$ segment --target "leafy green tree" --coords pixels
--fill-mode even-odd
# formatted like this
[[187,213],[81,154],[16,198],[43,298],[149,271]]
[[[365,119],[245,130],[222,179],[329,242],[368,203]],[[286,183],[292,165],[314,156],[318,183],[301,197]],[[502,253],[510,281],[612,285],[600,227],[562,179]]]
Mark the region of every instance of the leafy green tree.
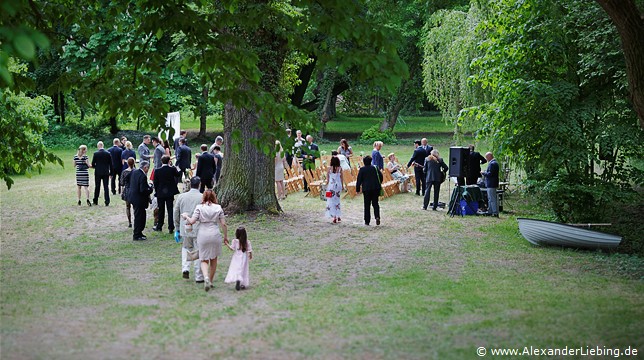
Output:
[[482,121],[484,134],[490,138],[501,154],[510,155],[525,168],[529,178],[548,200],[556,215],[563,221],[581,221],[595,219],[601,215],[606,202],[625,198],[632,193],[632,184],[642,184],[642,172],[631,165],[630,159],[641,159],[643,134],[638,128],[636,115],[627,103],[625,67],[615,32],[608,19],[598,6],[577,0],[560,3],[549,0],[534,0],[521,3],[507,0],[492,0],[482,5],[483,20],[477,30],[486,36],[480,47],[483,54],[472,63],[474,80],[491,93],[491,100],[469,109],[466,114]]

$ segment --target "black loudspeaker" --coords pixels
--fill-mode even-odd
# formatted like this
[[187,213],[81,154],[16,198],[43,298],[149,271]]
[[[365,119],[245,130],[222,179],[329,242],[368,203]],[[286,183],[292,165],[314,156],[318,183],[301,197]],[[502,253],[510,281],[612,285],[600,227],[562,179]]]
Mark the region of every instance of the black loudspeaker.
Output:
[[466,177],[469,155],[469,148],[465,147],[450,147],[449,165],[449,177]]

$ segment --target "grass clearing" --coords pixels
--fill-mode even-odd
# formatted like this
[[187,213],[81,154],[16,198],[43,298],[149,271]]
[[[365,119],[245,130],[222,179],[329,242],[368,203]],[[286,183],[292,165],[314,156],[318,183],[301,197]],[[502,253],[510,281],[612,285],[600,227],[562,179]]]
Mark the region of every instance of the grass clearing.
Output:
[[[297,192],[281,203],[286,213],[278,218],[252,214],[229,216],[230,229],[246,225],[256,254],[251,264],[251,288],[240,293],[222,282],[232,254],[225,249],[219,262],[214,290],[206,294],[195,282],[181,279],[180,248],[168,233],[152,233],[150,219],[147,224],[148,242],[132,242],[121,199],[114,199],[109,207],[77,207],[72,150],[56,152],[66,161],[65,169],[48,164],[41,175],[17,177],[13,190],[0,189],[2,249],[0,259],[2,269],[0,338],[3,359],[172,358],[246,358],[474,359],[476,347],[570,347],[599,346],[644,349],[644,291],[642,259],[615,254],[532,247],[518,233],[515,217],[539,211],[517,196],[505,204],[511,212],[500,219],[469,217],[452,219],[443,212],[421,211],[422,199],[409,192],[381,201],[383,224],[379,227],[362,225],[362,198],[343,199],[343,222],[334,226],[323,218],[324,202]],[[395,151],[405,163],[414,148],[410,145],[386,146],[383,152]],[[441,201],[447,201],[450,189],[442,188]]]

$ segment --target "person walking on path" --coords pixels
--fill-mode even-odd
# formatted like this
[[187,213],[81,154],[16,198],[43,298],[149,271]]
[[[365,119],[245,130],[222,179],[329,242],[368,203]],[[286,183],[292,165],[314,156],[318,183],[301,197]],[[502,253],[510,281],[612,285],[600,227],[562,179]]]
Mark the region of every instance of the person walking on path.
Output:
[[341,221],[341,208],[340,197],[343,186],[343,173],[340,165],[340,161],[338,157],[331,157],[330,164],[327,175],[327,185],[326,189],[327,193],[326,216],[332,218],[334,224]]
[[130,177],[131,173],[135,168],[135,162],[134,158],[129,158],[126,163],[128,166],[122,173],[119,180],[121,188],[122,188],[121,197],[125,202],[126,215],[129,223],[128,227],[132,228],[131,203],[129,202],[128,195],[130,184]]
[[91,207],[91,203],[89,199],[89,169],[90,165],[87,154],[87,145],[80,145],[77,153],[73,159],[76,169],[76,182],[77,186],[78,206],[82,205],[81,204],[81,191],[83,187],[85,189],[87,205]]
[[227,229],[224,212],[221,206],[217,204],[216,196],[212,190],[205,190],[203,194],[201,204],[196,207],[194,212],[191,217],[187,213],[183,213],[182,217],[186,220],[186,224],[192,225],[198,221],[200,222],[199,229],[197,236],[197,242],[199,250],[199,259],[201,262],[201,269],[205,276],[204,290],[207,292],[212,288],[217,265],[217,259],[221,255],[222,243],[222,235],[220,227],[223,233],[223,243],[228,244]]
[[111,186],[112,195],[116,195],[117,190],[116,187],[118,182],[118,193],[121,193],[120,181],[117,182],[116,178],[118,177],[120,179],[121,174],[123,165],[122,160],[122,151],[120,140],[117,138],[113,138],[113,146],[107,150],[110,153],[112,165]]
[[162,231],[165,216],[167,211],[169,233],[174,233],[175,223],[173,217],[173,208],[174,196],[179,193],[177,186],[176,178],[179,176],[179,172],[176,167],[169,166],[170,156],[166,155],[161,157],[162,166],[155,170],[155,176],[153,180],[158,207],[158,219],[156,225],[153,229],[155,231]]
[[374,166],[372,166],[372,158],[368,156],[363,157],[364,166],[359,170],[356,182],[356,191],[358,194],[363,193],[364,201],[364,217],[365,225],[370,225],[371,216],[370,211],[370,207],[373,207],[374,211],[374,216],[376,220],[376,224],[380,226],[380,216],[379,197],[382,186],[382,175],[378,169]]
[[200,179],[197,175],[190,179],[190,185],[191,189],[187,192],[180,194],[177,198],[174,206],[173,213],[174,223],[176,231],[179,231],[179,235],[182,243],[181,255],[182,267],[182,278],[189,279],[190,266],[194,263],[195,277],[196,283],[204,283],[204,278],[199,261],[194,261],[188,260],[188,252],[198,248],[197,243],[197,236],[199,229],[199,224],[197,223],[186,229],[186,220],[180,215],[183,213],[192,214],[195,210],[202,200],[202,195],[199,191],[200,183]]
[[230,262],[229,269],[224,281],[226,283],[235,283],[236,290],[246,289],[249,285],[249,261],[253,258],[251,241],[247,239],[247,234],[244,227],[239,227],[235,233],[235,238],[231,244],[226,244],[227,247],[234,252]]

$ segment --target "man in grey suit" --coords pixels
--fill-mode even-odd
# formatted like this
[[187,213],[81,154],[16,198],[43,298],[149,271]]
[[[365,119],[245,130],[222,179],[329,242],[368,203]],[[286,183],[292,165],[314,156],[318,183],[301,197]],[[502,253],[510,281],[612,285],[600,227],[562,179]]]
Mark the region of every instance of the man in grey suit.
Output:
[[147,161],[149,162],[151,157],[149,149],[147,145],[150,143],[150,139],[151,139],[149,135],[145,135],[143,138],[143,142],[138,146],[137,153],[138,151],[140,161]]
[[[191,188],[189,192],[183,193],[178,196],[174,205],[174,223],[176,231],[179,231],[183,243],[182,250],[182,274],[184,279],[189,279],[189,273],[191,262],[187,260],[187,252],[192,250],[197,247],[196,239],[198,230],[198,223],[193,225],[193,230],[189,232],[185,229],[186,221],[179,215],[186,213],[192,216],[197,205],[201,203],[202,199],[202,195],[199,190],[200,184],[200,178],[196,176],[191,179],[190,184]],[[200,268],[200,261],[194,261],[195,275],[195,279],[197,283],[204,283],[204,278]]]
[[153,145],[155,149],[154,152],[154,170],[158,169],[163,165],[161,159],[165,154],[165,150],[162,145],[161,141],[157,138],[153,136],[152,141]]

